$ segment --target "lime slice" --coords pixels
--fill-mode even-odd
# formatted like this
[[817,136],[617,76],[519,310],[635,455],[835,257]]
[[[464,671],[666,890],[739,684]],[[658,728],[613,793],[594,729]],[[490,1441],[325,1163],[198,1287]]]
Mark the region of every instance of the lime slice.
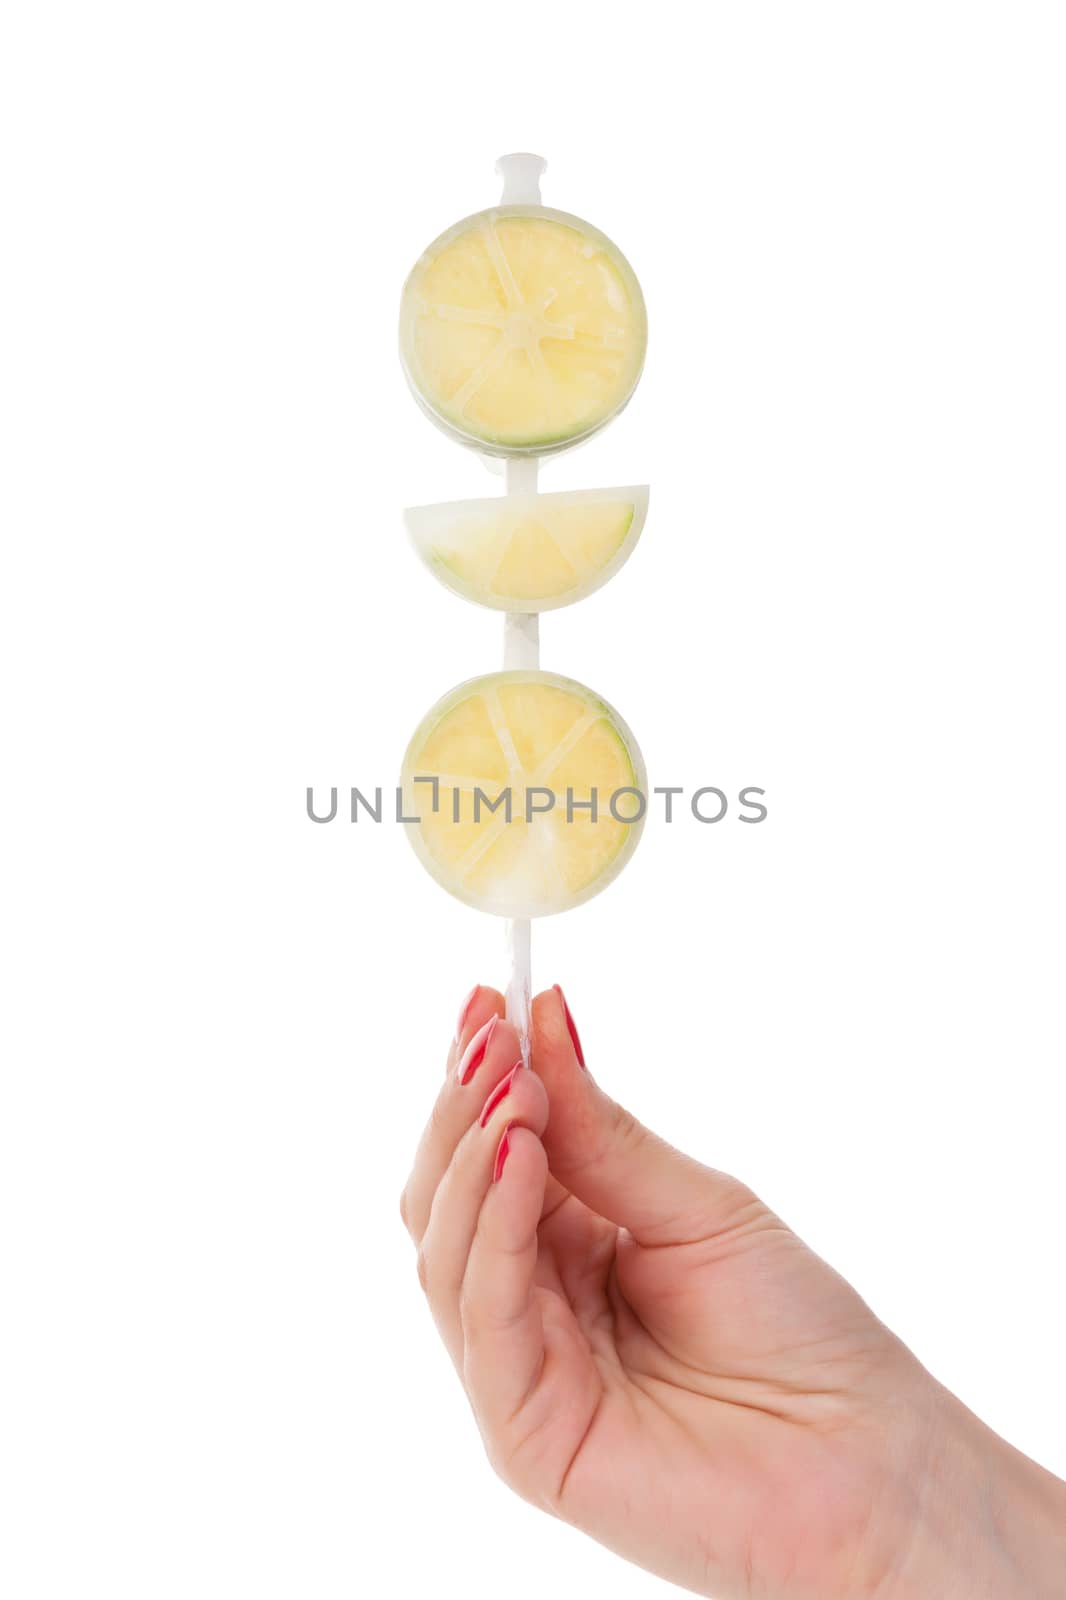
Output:
[[[421,722],[405,754],[401,778],[405,816],[420,818],[408,827],[413,846],[428,871],[457,898],[481,910],[507,917],[535,917],[570,909],[597,894],[619,872],[635,848],[644,822],[645,771],[636,741],[616,712],[591,690],[571,679],[539,671],[506,671],[468,680],[441,699]],[[587,806],[595,794],[595,818]]]
[[548,453],[588,436],[624,407],[638,381],[646,347],[646,315],[640,287],[624,255],[603,235],[576,217],[537,206],[509,206],[483,212],[460,222],[431,244],[413,268],[403,290],[400,327],[401,356],[411,387],[431,416],[461,440],[495,454]]
[[505,611],[539,612],[567,605],[587,596],[614,575],[629,556],[644,526],[649,489],[642,487],[565,492],[546,495],[528,494],[438,504],[408,509],[404,515],[407,529],[422,558],[443,584],[470,601]]

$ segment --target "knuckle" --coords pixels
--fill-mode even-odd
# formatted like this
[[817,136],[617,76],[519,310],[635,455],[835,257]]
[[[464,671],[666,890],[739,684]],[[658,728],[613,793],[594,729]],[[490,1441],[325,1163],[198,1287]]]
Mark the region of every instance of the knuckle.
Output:
[[408,1191],[406,1185],[400,1195],[399,1202],[399,1212],[401,1220],[405,1227],[410,1232]]
[[638,1149],[648,1137],[647,1131],[634,1115],[623,1106],[612,1101],[611,1123],[612,1143],[627,1152]]
[[722,1175],[720,1186],[722,1214],[722,1225],[733,1233],[757,1232],[769,1227],[781,1227],[779,1219],[773,1214],[757,1194],[741,1181],[729,1175]]
[[512,1491],[523,1496],[523,1489],[515,1470],[513,1458],[504,1453],[498,1441],[492,1441],[485,1446],[487,1460],[493,1472]]
[[495,1438],[486,1441],[485,1452],[491,1469],[507,1488],[531,1505],[552,1515],[558,1515],[558,1504],[549,1488],[538,1437],[535,1433],[529,1440],[516,1442]]
[[460,1286],[458,1298],[458,1307],[460,1326],[469,1332],[476,1317],[476,1306],[472,1301],[469,1288],[465,1280]]
[[428,1294],[428,1282],[429,1278],[427,1257],[423,1248],[419,1247],[416,1257],[416,1270],[419,1283],[423,1293]]
[[447,1139],[452,1118],[446,1098],[443,1094],[437,1100],[430,1111],[426,1131],[426,1144],[431,1146],[440,1141]]

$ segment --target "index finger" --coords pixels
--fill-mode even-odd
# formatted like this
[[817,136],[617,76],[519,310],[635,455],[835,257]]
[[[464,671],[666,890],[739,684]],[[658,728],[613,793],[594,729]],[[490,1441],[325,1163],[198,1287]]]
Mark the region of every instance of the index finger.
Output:
[[401,1215],[415,1243],[420,1242],[427,1226],[434,1196],[458,1143],[482,1108],[486,1095],[513,1065],[519,1054],[517,1035],[504,1021],[505,999],[496,989],[479,985],[464,1002],[455,1038],[449,1050],[446,1076],[422,1135],[401,1200]]

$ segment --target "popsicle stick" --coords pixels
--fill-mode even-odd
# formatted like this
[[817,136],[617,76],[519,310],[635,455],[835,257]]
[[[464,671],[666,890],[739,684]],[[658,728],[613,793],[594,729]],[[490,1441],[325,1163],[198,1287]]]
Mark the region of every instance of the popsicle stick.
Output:
[[[523,1061],[529,1065],[530,1012],[532,993],[531,945],[531,924],[529,919],[512,919],[507,926],[511,973],[506,995],[506,1015],[518,1032]],[[535,613],[506,613],[504,624],[504,670],[539,669],[539,616]],[[507,461],[506,480],[508,494],[536,492],[538,468],[537,458]]]
[[540,179],[547,168],[547,161],[539,155],[525,152],[516,152],[503,155],[496,160],[495,169],[503,181],[500,205],[541,205]]
[[[513,919],[507,924],[511,971],[506,996],[506,1015],[518,1032],[523,1061],[529,1065],[531,998],[532,994],[531,945],[531,923],[529,919]],[[548,164],[536,154],[514,153],[499,157],[495,167],[503,182],[501,204],[541,204],[540,179]],[[539,639],[539,616],[534,613],[506,613],[504,627],[504,670],[537,670],[540,664]],[[506,463],[506,495],[537,493],[539,462],[536,457],[510,458]]]
[[530,1040],[532,985],[531,950],[531,923],[529,919],[513,919],[508,922],[508,941],[511,969],[510,979],[506,993],[506,1015],[518,1034],[522,1060],[527,1067],[530,1063]]

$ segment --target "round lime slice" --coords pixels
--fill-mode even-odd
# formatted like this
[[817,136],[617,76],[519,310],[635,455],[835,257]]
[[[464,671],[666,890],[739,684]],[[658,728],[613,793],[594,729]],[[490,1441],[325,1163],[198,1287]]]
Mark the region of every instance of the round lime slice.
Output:
[[431,417],[459,439],[486,452],[504,455],[545,454],[593,434],[626,404],[641,374],[647,338],[645,306],[639,284],[625,257],[610,240],[579,218],[538,206],[506,206],[480,213],[456,224],[429,246],[410,273],[401,298],[400,353],[411,388]]
[[506,671],[468,680],[443,697],[420,723],[406,752],[401,779],[405,816],[419,818],[407,827],[411,842],[427,870],[454,896],[480,910],[517,919],[568,910],[597,894],[619,873],[637,845],[646,806],[646,773],[636,741],[616,711],[592,691],[574,680],[540,671]]

